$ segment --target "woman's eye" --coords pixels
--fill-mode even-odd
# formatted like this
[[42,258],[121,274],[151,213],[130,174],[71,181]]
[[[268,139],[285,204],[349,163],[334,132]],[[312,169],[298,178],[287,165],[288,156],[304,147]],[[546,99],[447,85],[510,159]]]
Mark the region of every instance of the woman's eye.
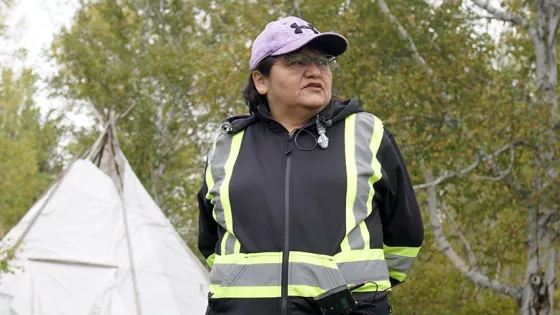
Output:
[[298,58],[295,58],[291,60],[290,64],[293,65],[302,65],[304,63],[302,59]]

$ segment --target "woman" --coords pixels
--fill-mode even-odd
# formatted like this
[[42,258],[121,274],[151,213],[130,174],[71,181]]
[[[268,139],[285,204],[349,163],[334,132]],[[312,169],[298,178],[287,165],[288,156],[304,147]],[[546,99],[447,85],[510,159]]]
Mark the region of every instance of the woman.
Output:
[[198,196],[200,210],[199,225],[199,248],[212,269],[208,314],[247,315],[257,314],[280,315],[342,314],[390,314],[390,307],[387,296],[391,287],[404,281],[407,273],[423,242],[423,228],[420,213],[403,159],[392,136],[374,115],[364,112],[355,100],[341,102],[331,95],[332,73],[335,69],[337,56],[344,53],[348,45],[345,38],[335,33],[321,33],[306,21],[295,17],[288,17],[270,23],[254,41],[250,63],[251,74],[244,95],[251,115],[230,118],[222,125],[208,158],[204,182]]

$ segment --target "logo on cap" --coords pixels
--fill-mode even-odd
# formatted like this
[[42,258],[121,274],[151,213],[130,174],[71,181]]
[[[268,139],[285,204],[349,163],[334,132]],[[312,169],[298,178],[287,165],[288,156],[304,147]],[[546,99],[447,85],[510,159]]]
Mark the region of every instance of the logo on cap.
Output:
[[301,29],[308,29],[312,30],[315,34],[319,34],[318,30],[311,24],[303,25],[299,25],[296,23],[294,23],[290,25],[291,28],[295,28],[295,34],[299,34],[303,33],[303,30]]

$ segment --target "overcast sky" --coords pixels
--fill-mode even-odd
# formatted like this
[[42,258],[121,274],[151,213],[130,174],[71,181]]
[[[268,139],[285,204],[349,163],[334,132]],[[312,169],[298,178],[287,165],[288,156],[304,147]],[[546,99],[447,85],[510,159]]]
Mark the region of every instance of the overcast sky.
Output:
[[41,49],[48,47],[53,38],[53,34],[63,25],[69,25],[78,4],[78,0],[16,0],[17,5],[13,8],[8,17],[9,37],[11,40],[12,48],[16,46],[28,49],[30,54],[29,59],[30,65],[41,68],[45,64],[44,60],[40,57]]
[[[45,79],[54,73],[54,64],[48,61],[43,51],[49,48],[54,35],[63,26],[69,27],[73,16],[79,5],[79,0],[16,0],[16,6],[12,8],[7,20],[8,30],[8,40],[4,48],[7,53],[12,52],[19,48],[26,48],[29,54],[23,63],[12,60],[5,56],[1,57],[2,61],[17,69],[23,66],[34,69],[41,79]],[[52,108],[62,108],[63,100],[54,100],[47,97],[49,92],[42,81],[39,85],[39,91],[36,97],[37,103],[44,112]],[[86,126],[91,124],[88,118],[82,115],[76,115],[69,112],[68,117],[76,125]]]

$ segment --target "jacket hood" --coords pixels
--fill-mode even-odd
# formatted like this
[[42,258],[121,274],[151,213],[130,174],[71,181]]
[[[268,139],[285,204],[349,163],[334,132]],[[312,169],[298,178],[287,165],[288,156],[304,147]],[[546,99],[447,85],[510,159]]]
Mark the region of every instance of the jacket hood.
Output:
[[339,101],[333,99],[330,105],[332,109],[333,114],[331,119],[333,124],[339,121],[343,120],[347,117],[355,113],[362,112],[363,111],[356,99],[351,99],[344,101]]
[[[328,127],[333,124],[338,122],[355,113],[363,112],[358,102],[354,99],[350,99],[343,101],[334,98],[330,101],[329,105],[318,114],[318,119]],[[245,129],[251,124],[260,120],[268,121],[273,120],[270,116],[269,110],[264,106],[259,106],[256,111],[248,115],[242,115],[230,117],[223,122],[220,128],[225,132],[233,134]],[[309,122],[313,122],[315,118],[311,118]]]

